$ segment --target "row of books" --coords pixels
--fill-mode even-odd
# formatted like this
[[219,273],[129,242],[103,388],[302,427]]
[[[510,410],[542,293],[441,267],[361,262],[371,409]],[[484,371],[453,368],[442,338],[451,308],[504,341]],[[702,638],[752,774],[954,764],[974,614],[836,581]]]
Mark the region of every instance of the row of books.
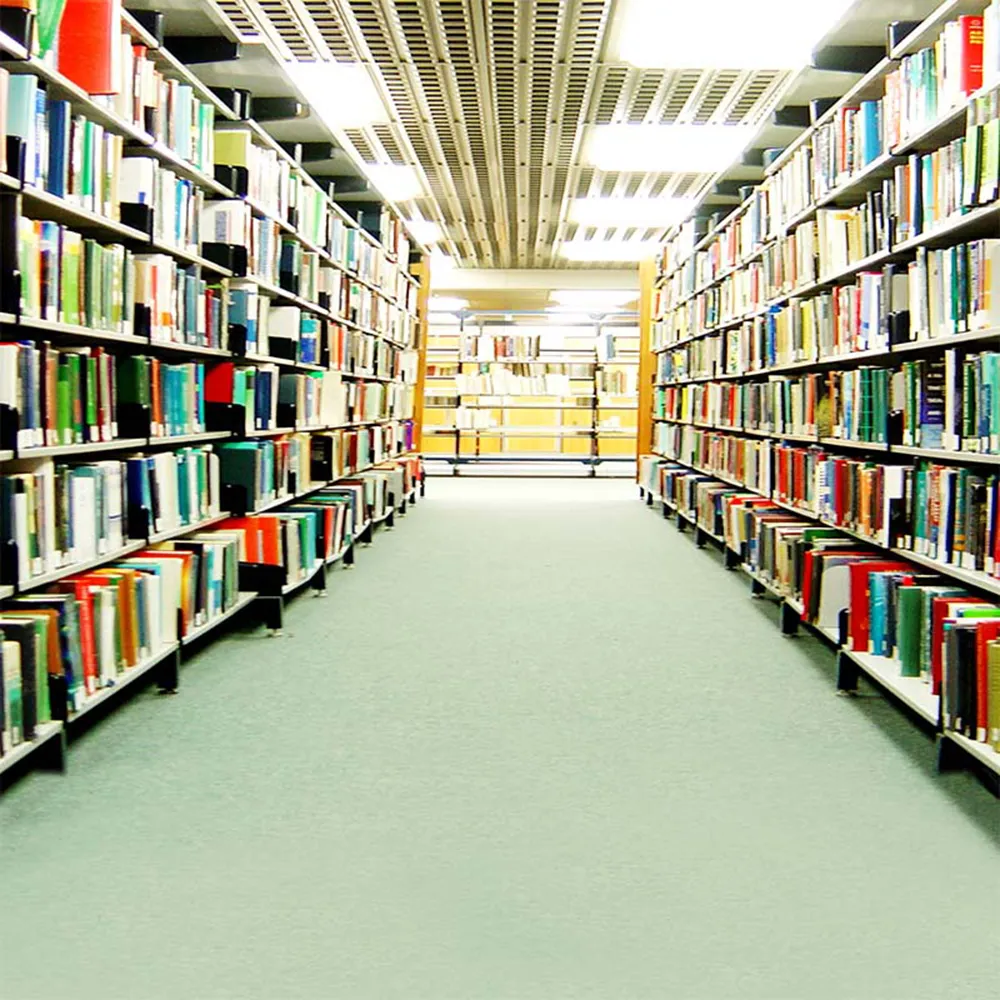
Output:
[[121,684],[130,673],[176,647],[177,643],[227,614],[239,601],[240,564],[270,565],[283,568],[287,588],[308,578],[320,563],[339,558],[371,520],[383,517],[391,503],[399,503],[414,487],[420,474],[419,459],[411,457],[389,462],[314,493],[273,513],[221,521],[217,526],[144,549],[102,567],[60,579],[43,592],[22,595],[0,608],[0,757],[35,737],[39,728],[54,719],[74,719],[105,689]]
[[653,399],[654,417],[718,428],[740,429],[779,435],[809,436],[883,445],[891,444],[991,456],[1000,452],[1000,353],[970,350],[966,354],[953,349],[945,352],[943,357],[904,361],[897,370],[867,365],[849,370],[784,377],[772,376],[765,382],[729,383],[700,382],[656,387]]
[[[735,367],[729,374],[772,365],[867,350],[886,350],[891,346],[1000,326],[1000,304],[994,292],[992,278],[1000,253],[1000,239],[982,239],[938,249],[918,248],[914,260],[905,265],[887,264],[880,270],[863,271],[850,283],[763,309],[742,323],[747,331],[767,330],[775,341],[766,348],[749,352],[748,367]],[[745,280],[734,276],[675,311],[653,332],[658,348],[723,327],[757,309],[752,302],[739,301],[724,309],[705,303],[710,299],[722,300],[728,283],[737,288]],[[777,341],[782,334],[791,338],[784,348]],[[752,264],[745,274],[752,277],[757,266]]]
[[730,435],[681,425],[659,425],[655,437],[658,451],[680,462],[735,481],[832,525],[850,530],[866,540],[889,549],[914,552],[948,566],[977,571],[994,578],[1000,571],[1000,525],[996,518],[999,482],[997,475],[976,469],[920,462],[914,465],[894,465],[844,457],[819,447],[802,447],[759,440],[735,439]]
[[315,434],[291,434],[271,440],[225,442],[217,446],[184,447],[174,451],[94,462],[67,463],[46,458],[22,459],[5,464],[0,480],[0,506],[3,512],[0,540],[11,555],[0,565],[1,583],[25,587],[34,579],[104,556],[112,556],[132,539],[176,531],[218,515],[224,509],[231,490],[247,491],[239,496],[244,509],[254,509],[365,467],[413,446],[411,421]]
[[499,335],[480,333],[463,333],[460,338],[458,351],[461,358],[485,361],[502,360],[506,358],[521,359],[539,357],[541,349],[541,335]]
[[456,389],[460,395],[547,396],[570,396],[574,393],[573,380],[593,379],[593,369],[589,368],[581,375],[558,372],[531,374],[517,374],[508,367],[501,365],[491,369],[487,372],[475,374],[460,374],[455,376]]
[[1000,752],[1000,611],[995,604],[910,561],[874,551],[843,532],[806,521],[771,500],[670,461],[645,456],[640,459],[640,484],[651,494],[679,510],[741,558],[747,571],[767,588],[792,601],[802,619],[838,643],[843,633],[848,651],[878,660],[864,662],[880,681],[922,709],[928,720]]
[[120,244],[101,244],[57,223],[19,217],[17,262],[20,272],[20,312],[23,317],[81,326],[110,333],[149,336],[154,340],[218,347],[225,343],[227,332],[227,285],[205,281],[194,266],[183,267],[170,255],[133,253]]
[[[1000,187],[1000,146],[997,142],[1000,113],[1000,68],[984,66],[983,54],[1000,50],[1000,18],[993,3],[984,16],[966,14],[945,25],[938,43],[906,57],[886,77],[883,98],[839,106],[749,199],[747,213],[742,212],[708,246],[692,256],[666,284],[663,304],[666,308],[750,258],[770,241],[786,237],[786,228],[866,168],[953,109],[968,108],[965,135],[932,152],[910,155],[895,167],[893,177],[866,198],[865,212],[839,218],[856,253],[833,253],[830,266],[838,270],[844,261],[857,260],[928,231],[960,211],[995,201]],[[753,233],[753,239],[739,241],[736,253],[733,232]],[[762,225],[748,225],[755,216],[764,220]],[[675,260],[681,256],[667,249],[666,257]]]

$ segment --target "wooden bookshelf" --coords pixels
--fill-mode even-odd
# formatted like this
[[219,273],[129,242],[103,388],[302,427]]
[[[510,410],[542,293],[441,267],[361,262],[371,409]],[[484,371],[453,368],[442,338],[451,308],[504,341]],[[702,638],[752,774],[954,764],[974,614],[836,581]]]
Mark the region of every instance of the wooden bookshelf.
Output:
[[461,313],[431,316],[427,364],[431,366],[424,394],[426,455],[446,462],[455,476],[465,467],[500,462],[534,465],[555,460],[578,463],[593,477],[602,464],[630,463],[634,457],[638,392],[639,332],[632,314],[561,324],[548,313]]

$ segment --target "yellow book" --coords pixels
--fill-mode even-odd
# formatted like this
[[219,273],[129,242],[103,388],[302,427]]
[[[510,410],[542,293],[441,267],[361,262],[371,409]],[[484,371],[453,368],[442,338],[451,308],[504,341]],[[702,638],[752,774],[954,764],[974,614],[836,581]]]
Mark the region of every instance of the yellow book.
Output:
[[214,134],[214,153],[215,163],[250,168],[252,151],[252,134],[247,130],[217,130]]

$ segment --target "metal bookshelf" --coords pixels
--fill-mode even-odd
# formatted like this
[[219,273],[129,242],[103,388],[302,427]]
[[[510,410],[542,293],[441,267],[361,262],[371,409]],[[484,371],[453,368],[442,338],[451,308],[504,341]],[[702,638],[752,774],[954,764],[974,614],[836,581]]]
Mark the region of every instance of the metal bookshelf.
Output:
[[[470,467],[505,469],[511,474],[559,470],[560,474],[580,472],[595,478],[605,465],[610,474],[631,475],[634,470],[638,392],[638,316],[631,312],[618,312],[580,317],[533,311],[464,311],[431,314],[427,355],[428,369],[424,399],[424,452],[429,462],[441,462],[453,476]],[[564,386],[519,386],[517,377],[564,376]],[[487,391],[471,391],[458,380],[475,375],[485,376]],[[535,448],[548,441],[551,448]]]

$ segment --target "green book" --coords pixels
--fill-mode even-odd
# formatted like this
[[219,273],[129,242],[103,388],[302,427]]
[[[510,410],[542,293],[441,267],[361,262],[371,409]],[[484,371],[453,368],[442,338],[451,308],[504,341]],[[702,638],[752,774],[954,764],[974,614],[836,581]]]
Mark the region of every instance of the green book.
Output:
[[83,394],[84,412],[84,424],[88,429],[87,439],[92,441],[98,439],[98,360],[96,356],[88,354],[83,357],[86,369],[86,387]]
[[923,613],[922,608],[923,592],[921,587],[900,587],[897,593],[897,657],[900,662],[900,672],[902,676],[916,677],[920,675],[920,644]]
[[150,406],[150,393],[148,363],[148,359],[143,356],[127,356],[119,359],[117,370],[117,382],[118,404],[127,403],[145,406]]

